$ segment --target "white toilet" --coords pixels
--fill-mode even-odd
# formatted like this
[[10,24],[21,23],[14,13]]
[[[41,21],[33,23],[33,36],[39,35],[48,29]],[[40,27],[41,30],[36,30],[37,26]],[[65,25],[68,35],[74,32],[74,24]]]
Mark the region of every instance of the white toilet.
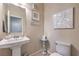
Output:
[[71,54],[71,44],[63,42],[57,41],[56,42],[56,52],[53,53],[49,56],[70,56]]

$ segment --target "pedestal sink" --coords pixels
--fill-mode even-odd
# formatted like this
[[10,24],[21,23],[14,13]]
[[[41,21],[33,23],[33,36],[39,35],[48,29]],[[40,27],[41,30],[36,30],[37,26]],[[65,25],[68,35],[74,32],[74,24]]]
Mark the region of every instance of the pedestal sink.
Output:
[[0,41],[0,48],[8,48],[12,49],[12,56],[21,56],[21,46],[26,43],[28,43],[30,39],[28,37],[24,36],[22,37],[14,38],[4,39]]

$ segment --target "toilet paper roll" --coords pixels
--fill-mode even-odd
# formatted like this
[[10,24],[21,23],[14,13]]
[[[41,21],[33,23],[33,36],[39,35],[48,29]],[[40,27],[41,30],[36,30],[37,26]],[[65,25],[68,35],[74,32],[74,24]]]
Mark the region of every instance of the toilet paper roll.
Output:
[[47,36],[43,35],[41,40],[43,41],[47,41]]

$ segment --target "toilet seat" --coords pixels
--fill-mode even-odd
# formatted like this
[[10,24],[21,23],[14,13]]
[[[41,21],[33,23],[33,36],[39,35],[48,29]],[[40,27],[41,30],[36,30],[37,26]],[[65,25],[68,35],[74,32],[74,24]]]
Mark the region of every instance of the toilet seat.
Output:
[[55,52],[50,55],[51,56],[63,56],[58,53]]

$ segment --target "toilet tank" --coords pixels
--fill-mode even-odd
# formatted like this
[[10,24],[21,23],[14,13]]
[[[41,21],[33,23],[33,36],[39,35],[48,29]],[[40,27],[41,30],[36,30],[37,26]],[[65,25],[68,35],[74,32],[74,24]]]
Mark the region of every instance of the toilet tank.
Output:
[[71,54],[71,44],[63,42],[57,41],[56,42],[56,52],[64,56],[70,56]]

